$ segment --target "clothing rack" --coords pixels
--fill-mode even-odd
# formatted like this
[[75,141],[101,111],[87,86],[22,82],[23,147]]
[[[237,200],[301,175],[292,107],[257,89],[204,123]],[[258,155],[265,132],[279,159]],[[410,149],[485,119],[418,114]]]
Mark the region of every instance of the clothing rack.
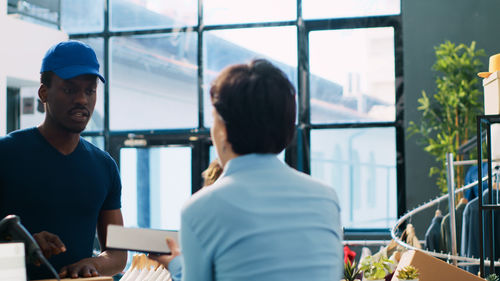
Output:
[[[457,255],[457,241],[456,230],[455,207],[455,197],[454,168],[453,154],[449,153],[446,155],[447,167],[447,174],[448,196],[449,207],[450,221],[451,245],[452,255]],[[452,260],[454,265],[457,266],[457,260]]]
[[[457,154],[464,154],[468,152],[477,146],[476,140],[477,142],[477,136],[474,136],[471,138],[463,144],[457,149]],[[483,139],[486,135],[486,132],[482,132],[481,136],[482,136]]]
[[343,245],[352,246],[383,246],[387,245],[392,241],[388,240],[345,240],[344,242],[343,240]]
[[[455,186],[454,167],[456,166],[475,165],[482,162],[487,162],[487,160],[469,160],[453,161],[453,153],[448,153],[446,156],[447,176],[448,196],[450,219],[451,245],[452,255],[457,255],[457,235],[455,213]],[[453,259],[453,264],[457,266],[457,261]],[[473,182],[471,187],[476,185]],[[481,182],[482,185],[482,179]]]
[[[391,244],[392,240],[345,240],[342,242],[344,246],[386,246],[390,244]],[[423,244],[426,242],[423,240],[418,241],[422,244]]]
[[[391,235],[392,239],[405,248],[409,250],[416,250],[421,251],[431,256],[447,260],[452,260],[461,261],[457,265],[461,266],[464,265],[475,265],[480,264],[480,259],[472,257],[465,257],[448,253],[437,253],[437,252],[420,249],[414,247],[401,240],[396,234],[396,233],[399,228],[404,222],[408,220],[414,215],[434,206],[438,204],[442,201],[449,199],[449,195],[443,195],[424,204],[419,206],[408,212],[397,220],[395,224],[391,230]],[[454,194],[467,190],[474,186],[478,184],[479,180],[457,189],[455,189],[453,193]],[[500,262],[484,260],[495,264],[495,266],[500,266]],[[483,181],[489,178],[486,176],[481,179]]]

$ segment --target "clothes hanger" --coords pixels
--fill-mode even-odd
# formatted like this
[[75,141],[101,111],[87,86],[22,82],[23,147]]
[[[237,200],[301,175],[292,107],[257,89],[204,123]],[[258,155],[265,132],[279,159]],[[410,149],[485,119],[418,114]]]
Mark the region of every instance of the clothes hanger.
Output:
[[468,200],[464,197],[460,198],[460,199],[458,203],[458,205],[465,204],[469,203],[468,202]]
[[498,165],[494,167],[493,176],[492,188],[493,190],[497,190],[499,189],[498,184],[499,186],[500,176],[500,165],[499,167]]
[[435,212],[435,216],[433,217],[441,217],[442,215],[442,213],[440,209],[440,204],[438,203],[440,203],[438,200],[437,207],[437,208]]
[[392,252],[397,249],[398,244],[393,238],[389,243],[387,247],[387,252],[390,253],[388,252]]
[[435,217],[439,217],[443,215],[442,214],[441,210],[437,209],[435,212]]

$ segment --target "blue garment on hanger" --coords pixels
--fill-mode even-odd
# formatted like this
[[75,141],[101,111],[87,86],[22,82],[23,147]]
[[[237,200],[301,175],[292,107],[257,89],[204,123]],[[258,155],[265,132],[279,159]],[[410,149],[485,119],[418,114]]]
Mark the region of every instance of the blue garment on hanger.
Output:
[[[479,243],[479,202],[478,198],[476,198],[469,202],[465,208],[463,215],[462,235],[461,256],[474,257],[478,258],[480,256]],[[483,216],[484,226],[483,224],[484,229],[483,233],[485,247],[484,248],[485,257],[487,258],[491,257],[491,252],[492,244],[489,238],[491,230],[491,226],[490,222],[491,216],[489,211],[485,211]],[[494,235],[493,240],[495,243],[495,248],[493,252],[497,261],[500,256],[500,210],[493,210],[494,216]],[[466,270],[476,275],[479,270],[479,266],[467,266]],[[488,204],[485,202],[489,202],[489,193],[487,189],[483,194],[483,204]],[[493,199],[497,198],[499,190],[493,190]],[[485,272],[488,273],[490,264],[485,264]]]
[[433,218],[431,224],[425,233],[426,249],[430,251],[440,252],[441,250],[440,243],[441,245],[441,224],[443,217],[442,215],[438,215]]
[[[441,250],[447,253],[452,253],[451,238],[450,213],[448,214],[443,217],[441,224]],[[464,211],[467,203],[462,203],[457,205],[455,212],[456,232],[456,241],[457,253],[460,253],[461,247],[463,216]]]
[[[476,181],[478,180],[478,167],[479,166],[476,165],[472,166],[468,169],[464,180],[466,185]],[[466,191],[465,192],[465,197],[469,202],[476,198],[478,194],[478,190],[477,185],[476,185]],[[484,162],[482,166],[482,177],[488,176],[487,175],[488,171],[487,170],[488,166],[487,162]],[[483,181],[482,187],[483,191],[487,189],[487,181]]]

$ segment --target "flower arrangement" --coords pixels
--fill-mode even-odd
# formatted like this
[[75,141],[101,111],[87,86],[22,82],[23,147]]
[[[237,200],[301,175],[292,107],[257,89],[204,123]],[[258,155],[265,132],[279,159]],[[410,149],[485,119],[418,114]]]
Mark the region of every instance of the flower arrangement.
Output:
[[352,281],[359,280],[355,278],[359,273],[360,271],[358,267],[357,268],[357,264],[355,261],[351,263],[351,261],[350,260],[346,260],[344,264],[344,280],[347,281]]
[[486,280],[489,281],[500,281],[500,279],[498,275],[495,274],[491,274],[487,276]]
[[418,270],[414,267],[410,265],[401,269],[398,273],[397,278],[400,280],[418,280],[418,278],[420,274]]
[[364,280],[384,280],[385,276],[391,273],[391,265],[394,262],[383,256],[380,257],[368,256],[362,260],[360,270],[363,271],[363,276]]

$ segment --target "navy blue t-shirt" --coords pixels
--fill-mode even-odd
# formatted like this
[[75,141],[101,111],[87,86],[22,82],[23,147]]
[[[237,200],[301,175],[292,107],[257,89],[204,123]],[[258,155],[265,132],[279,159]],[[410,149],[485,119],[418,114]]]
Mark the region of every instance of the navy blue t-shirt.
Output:
[[[121,208],[121,183],[117,166],[109,154],[103,151],[81,138],[76,149],[70,155],[63,155],[46,141],[37,128],[31,128],[14,132],[0,139],[0,219],[9,214],[14,214],[20,217],[22,223],[31,234],[43,231],[47,231],[58,235],[67,248],[67,252],[51,257],[49,261],[57,271],[62,267],[92,256],[93,243],[95,236],[98,217],[101,210],[112,210]],[[41,267],[28,266],[28,272],[30,279],[39,279],[53,277],[43,264]]]

